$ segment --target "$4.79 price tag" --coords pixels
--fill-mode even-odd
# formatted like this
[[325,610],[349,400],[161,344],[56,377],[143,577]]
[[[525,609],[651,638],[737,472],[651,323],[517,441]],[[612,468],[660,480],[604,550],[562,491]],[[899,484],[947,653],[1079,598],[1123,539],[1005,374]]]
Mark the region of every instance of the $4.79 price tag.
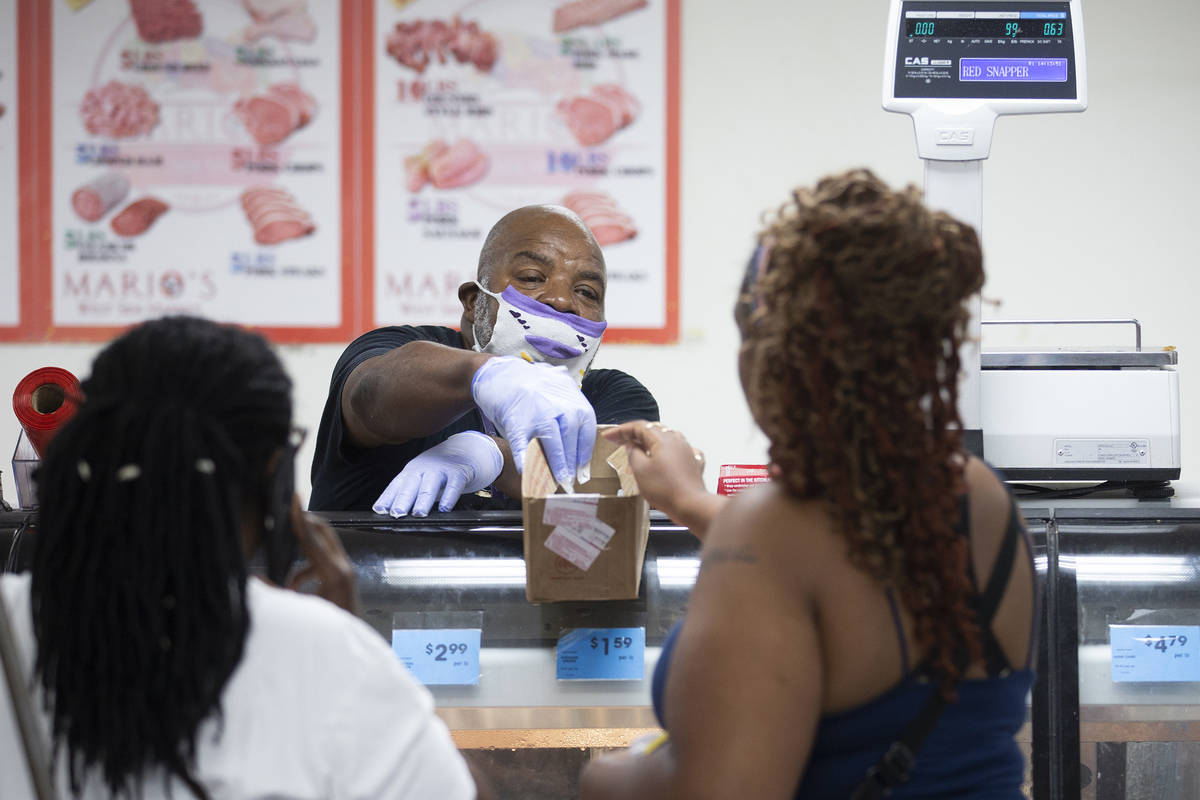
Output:
[[480,675],[479,658],[481,638],[481,629],[397,629],[392,631],[392,649],[417,680],[426,685],[478,685]]
[[558,640],[556,673],[558,680],[643,680],[644,673],[645,628],[580,628],[564,631]]
[[1185,682],[1200,681],[1200,626],[1124,625],[1110,625],[1111,668],[1113,682]]

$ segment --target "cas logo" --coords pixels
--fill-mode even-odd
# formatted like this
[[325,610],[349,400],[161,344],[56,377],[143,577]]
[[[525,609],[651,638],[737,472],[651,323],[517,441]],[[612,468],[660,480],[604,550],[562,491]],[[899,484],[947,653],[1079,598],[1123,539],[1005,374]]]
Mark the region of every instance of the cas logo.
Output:
[[905,66],[929,66],[929,57],[905,57]]

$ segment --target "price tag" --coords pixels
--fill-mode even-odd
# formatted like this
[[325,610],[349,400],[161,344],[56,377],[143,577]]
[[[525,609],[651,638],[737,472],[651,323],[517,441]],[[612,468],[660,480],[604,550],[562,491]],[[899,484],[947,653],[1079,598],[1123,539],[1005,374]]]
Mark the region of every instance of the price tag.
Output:
[[558,639],[556,676],[560,680],[643,680],[644,673],[645,628],[582,628],[566,630]]
[[1116,682],[1200,682],[1200,626],[1124,625],[1109,625],[1110,636],[1112,680]]
[[394,629],[392,635],[392,649],[417,680],[426,685],[478,685],[480,675],[479,658],[481,638],[481,629]]

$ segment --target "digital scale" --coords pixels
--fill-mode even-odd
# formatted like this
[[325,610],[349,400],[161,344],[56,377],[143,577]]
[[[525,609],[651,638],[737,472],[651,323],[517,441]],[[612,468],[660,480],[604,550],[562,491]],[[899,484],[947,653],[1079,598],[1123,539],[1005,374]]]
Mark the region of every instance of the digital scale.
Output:
[[[883,108],[912,116],[919,155],[925,162],[925,202],[982,231],[982,163],[989,155],[994,124],[999,115],[1085,111],[1087,104],[1087,78],[1081,3],[1014,0],[891,0],[883,75]],[[1107,324],[1126,321],[1136,328],[1135,347],[1122,349],[981,352],[980,296],[969,299],[969,331],[960,353],[959,409],[968,449],[983,456],[1010,481],[1166,481],[1180,477],[1178,376],[1175,351],[1142,351],[1140,327],[1135,320],[988,321],[992,324]]]

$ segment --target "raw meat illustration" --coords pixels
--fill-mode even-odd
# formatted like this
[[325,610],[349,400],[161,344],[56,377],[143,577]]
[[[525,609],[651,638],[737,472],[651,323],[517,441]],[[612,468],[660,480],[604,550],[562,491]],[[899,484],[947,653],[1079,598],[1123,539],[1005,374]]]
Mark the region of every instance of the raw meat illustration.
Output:
[[131,203],[111,220],[111,229],[120,236],[130,237],[143,234],[158,218],[170,208],[164,201],[153,197],[145,197]]
[[411,192],[417,192],[430,180],[428,169],[431,160],[450,148],[443,140],[435,139],[424,147],[417,155],[406,157],[404,161],[407,189]]
[[72,205],[79,217],[88,222],[96,222],[126,197],[130,188],[130,182],[124,174],[111,170],[77,189],[72,196]]
[[316,229],[312,219],[296,202],[294,197],[285,190],[273,187],[258,187],[245,190],[241,196],[241,204],[253,229],[255,242],[264,245],[272,245],[310,234]]
[[91,134],[119,138],[143,135],[150,132],[159,122],[159,105],[153,101],[142,87],[113,80],[102,86],[88,91],[79,107],[87,131]]
[[640,103],[621,87],[615,84],[598,84],[586,95],[578,95],[560,100],[556,108],[558,114],[571,131],[580,145],[593,146],[604,142],[619,130],[631,124],[640,112]]
[[498,41],[493,35],[481,31],[475,21],[464,23],[457,15],[450,23],[440,20],[419,20],[397,23],[386,43],[386,51],[403,65],[423,74],[435,54],[440,64],[446,64],[448,51],[458,63],[472,63],[480,72],[490,72],[498,57]]
[[159,43],[199,37],[203,30],[203,22],[200,14],[192,0],[130,0],[131,10],[140,39],[148,43]]
[[648,0],[574,0],[556,8],[554,16],[553,33],[561,33],[581,26],[601,24],[630,12],[648,6]]
[[427,182],[440,189],[463,187],[475,183],[485,175],[490,165],[490,158],[468,139],[460,139],[448,147],[442,139],[432,141],[416,155],[405,158],[406,185],[410,192],[418,192]]
[[315,40],[317,29],[315,23],[308,12],[306,0],[243,0],[244,6],[255,22],[244,31],[245,38],[251,42],[267,37],[274,37],[282,41],[295,41],[310,44]]
[[234,111],[241,119],[246,128],[257,142],[262,145],[275,144],[287,138],[291,133],[307,124],[316,112],[316,100],[295,83],[281,83],[269,86],[265,94],[242,99],[235,104]]
[[562,205],[579,215],[591,230],[600,246],[604,246],[627,240],[637,235],[637,229],[631,218],[620,209],[613,198],[605,192],[580,190],[569,193],[562,201]]

